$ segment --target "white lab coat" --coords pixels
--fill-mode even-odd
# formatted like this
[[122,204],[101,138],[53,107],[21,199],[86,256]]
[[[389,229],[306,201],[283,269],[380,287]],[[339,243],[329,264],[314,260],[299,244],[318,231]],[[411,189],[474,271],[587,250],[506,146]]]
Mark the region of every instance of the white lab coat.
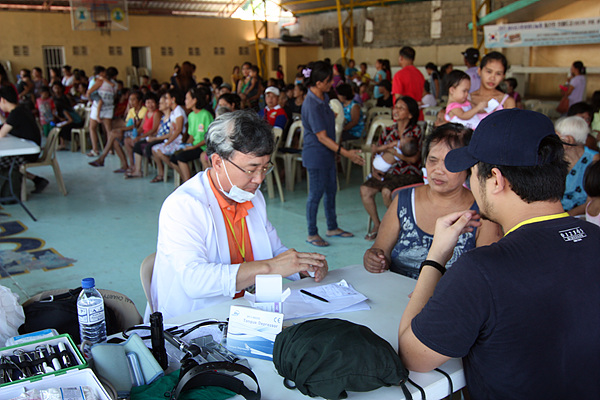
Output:
[[[157,250],[151,286],[151,292],[154,310],[162,312],[164,320],[229,300],[236,294],[236,277],[240,264],[231,264],[227,235],[227,227],[217,200],[210,186],[208,172],[204,171],[195,176],[180,187],[166,199],[160,211]],[[265,202],[262,193],[258,190],[252,202],[254,206],[248,213],[246,220],[255,260],[270,259],[288,249],[282,245],[275,229],[267,219]],[[149,310],[146,310],[145,320],[149,320]],[[300,276],[291,276],[292,280]]]

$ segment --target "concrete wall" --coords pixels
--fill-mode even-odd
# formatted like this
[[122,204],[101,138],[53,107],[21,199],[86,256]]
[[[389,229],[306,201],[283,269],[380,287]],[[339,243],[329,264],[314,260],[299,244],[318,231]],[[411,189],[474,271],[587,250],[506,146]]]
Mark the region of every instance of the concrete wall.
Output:
[[[227,81],[233,67],[245,61],[256,62],[254,48],[250,47],[248,55],[238,55],[238,47],[247,46],[254,37],[253,22],[227,19],[176,17],[130,16],[130,31],[112,32],[111,36],[101,36],[99,32],[72,32],[70,14],[2,11],[0,15],[3,36],[0,42],[0,60],[10,60],[15,72],[24,67],[43,66],[42,47],[48,45],[65,46],[66,63],[90,72],[94,64],[115,65],[124,74],[126,66],[131,65],[131,47],[151,47],[152,75],[161,81],[168,80],[174,64],[187,60],[197,64],[197,78],[222,75]],[[397,69],[398,49],[404,45],[412,45],[417,53],[415,64],[422,67],[430,61],[440,65],[450,62],[459,67],[463,66],[462,50],[472,45],[472,36],[466,25],[471,21],[470,0],[441,0],[441,34],[439,38],[431,38],[432,1],[414,2],[355,10],[353,15],[358,44],[353,50],[356,63],[367,62],[372,73],[376,59],[387,58],[392,62],[393,72]],[[590,67],[600,67],[600,45],[590,45],[503,49],[511,65],[530,67],[565,67],[564,74],[536,74],[520,77],[520,89],[532,97],[559,97],[558,84],[563,83],[569,66],[578,59]],[[293,81],[296,65],[327,57],[334,61],[341,59],[340,48],[324,49],[320,46],[280,48],[280,58],[288,83]],[[320,43],[322,29],[337,28],[337,12],[300,16],[297,23],[289,27],[290,34],[301,34]],[[546,14],[540,20],[592,17],[600,16],[600,3],[596,0],[576,0],[567,3],[563,8]],[[374,39],[372,43],[363,43],[366,18],[374,20]],[[588,96],[600,87],[600,74],[588,74]],[[30,56],[13,56],[14,45],[29,47]],[[87,46],[88,56],[73,55],[73,46]],[[122,46],[122,56],[109,56],[108,46]],[[161,47],[173,47],[174,56],[161,56]],[[188,56],[188,47],[200,47],[201,56]],[[269,37],[278,37],[278,32],[274,24],[269,25]],[[225,47],[225,55],[213,55],[213,47]],[[516,0],[495,0],[495,7],[504,6]],[[268,71],[268,76],[274,76],[274,71]]]
[[[398,49],[407,44],[415,48],[417,54],[415,64],[422,67],[428,62],[433,62],[439,66],[448,62],[460,67],[464,66],[461,52],[472,45],[472,34],[467,25],[471,20],[471,0],[441,0],[441,37],[431,38],[432,1],[399,4],[355,10],[353,16],[358,41],[353,57],[358,63],[365,62],[370,66],[370,73],[376,58],[386,58],[391,61],[393,71],[397,70]],[[527,93],[529,97],[559,98],[558,84],[564,83],[569,66],[576,60],[581,60],[587,67],[600,67],[600,45],[550,46],[532,48],[523,48],[501,49],[509,61],[510,65],[528,67],[565,67],[563,74],[519,74],[520,91]],[[320,14],[301,16],[296,24],[289,28],[292,34],[301,34],[315,41],[322,41],[321,31],[325,29],[336,28],[338,23],[336,11]],[[545,15],[538,20],[569,19],[600,16],[600,3],[596,0],[578,0],[569,2],[562,8]],[[374,20],[374,39],[372,44],[363,43],[365,19]],[[341,59],[340,48],[324,49],[320,46],[317,58],[329,57],[333,62]],[[589,98],[594,90],[600,90],[600,74],[588,74],[587,94]],[[495,9],[511,4],[516,0],[495,0],[494,5]],[[347,15],[344,11],[341,18],[345,19]]]
[[[591,45],[550,46],[531,48],[531,66],[550,67],[562,67],[569,68],[573,62],[580,60],[587,67],[600,67],[600,43]],[[600,2],[591,0],[576,1],[539,19],[544,20],[572,19],[594,17],[600,16]],[[529,90],[538,96],[559,98],[560,94],[558,86],[566,81],[566,74],[541,74],[531,76]],[[595,90],[600,90],[600,74],[587,74],[587,98],[590,99]]]
[[[22,68],[43,67],[43,59],[42,46],[64,46],[66,63],[76,68],[82,68],[90,75],[94,65],[115,66],[120,72],[120,78],[124,80],[126,67],[132,64],[131,47],[142,47],[149,46],[151,51],[152,76],[160,81],[167,81],[173,72],[173,66],[187,60],[197,65],[196,78],[220,76],[229,81],[233,65],[240,65],[245,61],[256,62],[256,54],[252,45],[249,50],[249,55],[239,55],[239,47],[246,46],[254,37],[252,22],[230,19],[195,18],[185,17],[129,16],[129,31],[113,31],[110,36],[102,36],[98,31],[73,31],[71,27],[70,14],[31,12],[17,12],[1,11],[0,16],[0,26],[2,26],[2,39],[0,43],[0,60],[10,60],[15,74]],[[29,56],[13,56],[13,48],[15,46],[29,46]],[[73,46],[87,46],[87,56],[77,56],[73,54]],[[109,46],[122,46],[122,56],[109,56]],[[173,47],[173,56],[161,56],[161,47]],[[199,47],[201,56],[188,56],[188,47]],[[225,55],[213,55],[213,47],[224,47]]]
[[[471,19],[470,0],[442,0],[441,4],[442,12],[442,36],[438,39],[431,39],[431,27],[432,1],[414,2],[354,10],[353,17],[358,44],[354,49],[354,58],[359,62],[366,62],[372,66],[377,58],[389,58],[394,66],[397,62],[399,48],[409,44],[417,50],[416,64],[423,65],[430,61],[440,65],[449,61],[462,66],[463,61],[460,52],[471,45],[472,39],[471,32],[465,27]],[[290,27],[291,34],[301,34],[315,41],[322,41],[321,33],[323,29],[336,28],[338,24],[336,11],[335,12],[301,16],[296,24]],[[365,19],[374,20],[373,43],[363,43]],[[342,57],[339,49],[321,49],[318,55],[320,58],[328,57],[335,61]],[[343,11],[342,18],[346,19],[347,13]]]

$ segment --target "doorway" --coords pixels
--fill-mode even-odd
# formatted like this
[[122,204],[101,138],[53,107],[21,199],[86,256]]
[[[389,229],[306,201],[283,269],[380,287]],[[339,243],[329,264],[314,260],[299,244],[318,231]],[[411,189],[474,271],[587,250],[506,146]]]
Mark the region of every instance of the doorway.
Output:
[[[147,70],[149,77],[152,68],[151,63],[151,54],[150,47],[132,47],[131,50],[132,61],[132,65],[136,67],[138,70],[143,69]],[[140,73],[140,75],[144,75],[146,73]]]

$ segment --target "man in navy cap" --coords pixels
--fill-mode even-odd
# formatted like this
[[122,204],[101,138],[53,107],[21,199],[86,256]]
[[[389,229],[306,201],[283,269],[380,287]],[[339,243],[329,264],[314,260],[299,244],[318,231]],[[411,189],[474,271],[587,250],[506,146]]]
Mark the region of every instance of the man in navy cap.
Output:
[[468,210],[451,214],[437,221],[434,240],[427,258],[422,264],[420,277],[399,327],[399,353],[408,369],[428,372],[452,358],[462,357],[468,389],[474,399],[596,398],[600,392],[600,295],[600,228],[565,214],[560,204],[569,165],[564,161],[562,145],[548,117],[532,111],[513,109],[493,113],[481,122],[468,146],[450,151],[445,159],[446,168],[453,173],[470,169],[470,185],[482,216],[501,225],[506,235],[499,242],[464,253],[444,277],[446,263],[460,233],[479,225],[477,214]]

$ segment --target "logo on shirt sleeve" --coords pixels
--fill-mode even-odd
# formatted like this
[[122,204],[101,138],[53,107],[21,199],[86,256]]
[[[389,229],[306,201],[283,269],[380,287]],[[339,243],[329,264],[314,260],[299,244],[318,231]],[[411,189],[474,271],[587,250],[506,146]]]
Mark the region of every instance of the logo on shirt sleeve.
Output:
[[567,230],[559,231],[560,234],[564,241],[567,242],[571,241],[574,242],[578,242],[582,240],[587,237],[587,235],[582,228],[578,227],[574,228],[572,228]]

